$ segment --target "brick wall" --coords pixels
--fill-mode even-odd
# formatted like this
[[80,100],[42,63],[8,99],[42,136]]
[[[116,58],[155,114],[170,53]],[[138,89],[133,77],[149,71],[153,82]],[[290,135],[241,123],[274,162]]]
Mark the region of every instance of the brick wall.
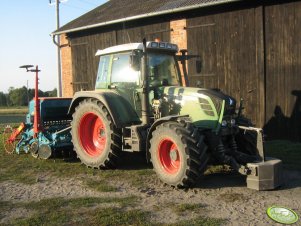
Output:
[[68,44],[68,41],[65,34],[64,34],[60,36],[61,42],[61,59],[62,65],[61,63],[62,73],[62,96],[65,97],[73,97],[73,88],[72,81],[73,83],[72,72],[72,65],[71,48]]
[[[170,29],[172,30],[170,34],[172,36],[170,37],[171,43],[177,44],[179,48],[179,50],[183,49],[187,49],[187,32],[185,28],[186,26],[186,19],[183,19],[179,20],[175,20],[170,22]],[[180,66],[180,67],[182,74],[182,80],[184,85],[185,85],[185,81],[183,75],[184,75],[181,63]],[[187,68],[187,65],[186,66]]]

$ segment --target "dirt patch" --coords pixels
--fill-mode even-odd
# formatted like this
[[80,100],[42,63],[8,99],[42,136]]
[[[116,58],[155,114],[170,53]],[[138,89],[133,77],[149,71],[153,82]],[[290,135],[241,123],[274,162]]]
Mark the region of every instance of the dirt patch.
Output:
[[[96,189],[90,188],[84,182],[85,176],[76,176],[72,178],[59,178],[48,175],[39,175],[35,184],[28,185],[11,181],[5,181],[0,183],[0,200],[13,203],[37,201],[49,198],[61,197],[66,199],[82,197],[117,197],[138,196],[138,201],[135,207],[128,206],[128,209],[137,209],[151,213],[151,218],[152,222],[163,223],[175,223],[181,220],[188,220],[199,216],[225,219],[223,225],[277,225],[273,221],[268,218],[266,214],[266,209],[273,205],[281,205],[286,206],[301,214],[301,175],[299,171],[285,171],[286,178],[284,186],[277,190],[273,191],[264,191],[260,192],[252,190],[246,188],[245,177],[232,172],[216,173],[205,175],[203,180],[199,182],[195,188],[186,190],[175,189],[162,184],[159,180],[152,176],[149,181],[145,181],[141,186],[134,186],[121,178],[118,180],[109,181],[110,186],[117,188],[112,192],[100,192]],[[7,223],[16,218],[26,218],[32,213],[22,208],[11,209],[2,212],[0,224]],[[98,176],[93,176],[93,181],[97,180]]]

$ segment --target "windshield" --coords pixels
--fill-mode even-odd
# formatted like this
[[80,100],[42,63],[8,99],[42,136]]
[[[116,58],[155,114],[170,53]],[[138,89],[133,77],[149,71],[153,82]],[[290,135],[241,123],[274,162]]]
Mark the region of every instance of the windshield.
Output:
[[159,85],[168,86],[178,86],[181,84],[179,78],[179,76],[176,63],[173,55],[162,54],[158,53],[149,53],[148,56],[149,75],[150,79],[150,86],[161,86]]

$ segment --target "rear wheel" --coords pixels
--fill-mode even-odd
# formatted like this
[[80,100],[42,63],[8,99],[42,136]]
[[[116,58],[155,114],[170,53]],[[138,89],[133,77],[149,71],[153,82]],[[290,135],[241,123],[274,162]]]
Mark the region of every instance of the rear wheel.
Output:
[[115,126],[107,110],[99,101],[91,99],[86,99],[77,106],[74,114],[73,115],[71,134],[72,132],[72,142],[78,157],[85,165],[96,168],[103,167],[114,167],[121,148],[121,135],[119,130]]
[[152,134],[150,153],[151,155],[151,160],[155,171],[160,179],[164,182],[170,185],[180,187],[188,187],[193,185],[206,168],[208,157],[207,152],[206,154],[207,147],[203,141],[203,137],[188,124],[184,124],[175,122],[167,122],[158,126],[156,130]]

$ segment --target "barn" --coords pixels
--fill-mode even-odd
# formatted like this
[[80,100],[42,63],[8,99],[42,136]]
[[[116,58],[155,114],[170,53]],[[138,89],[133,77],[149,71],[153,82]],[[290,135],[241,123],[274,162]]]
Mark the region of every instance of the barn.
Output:
[[[96,51],[110,46],[132,42],[140,42],[144,37],[149,40],[159,38],[163,41],[177,43],[181,49],[188,49],[188,55],[194,56],[188,60],[188,70],[190,86],[201,86],[207,88],[218,88],[234,97],[238,100],[243,97],[246,108],[244,113],[252,119],[258,127],[264,127],[268,139],[282,139],[301,140],[301,1],[283,0],[152,0],[146,1],[136,0],[111,0],[65,25],[52,34],[61,36],[62,76],[62,82],[63,96],[67,97],[82,89],[94,89],[98,60],[95,56]],[[201,70],[195,69],[197,64],[201,65]]]

